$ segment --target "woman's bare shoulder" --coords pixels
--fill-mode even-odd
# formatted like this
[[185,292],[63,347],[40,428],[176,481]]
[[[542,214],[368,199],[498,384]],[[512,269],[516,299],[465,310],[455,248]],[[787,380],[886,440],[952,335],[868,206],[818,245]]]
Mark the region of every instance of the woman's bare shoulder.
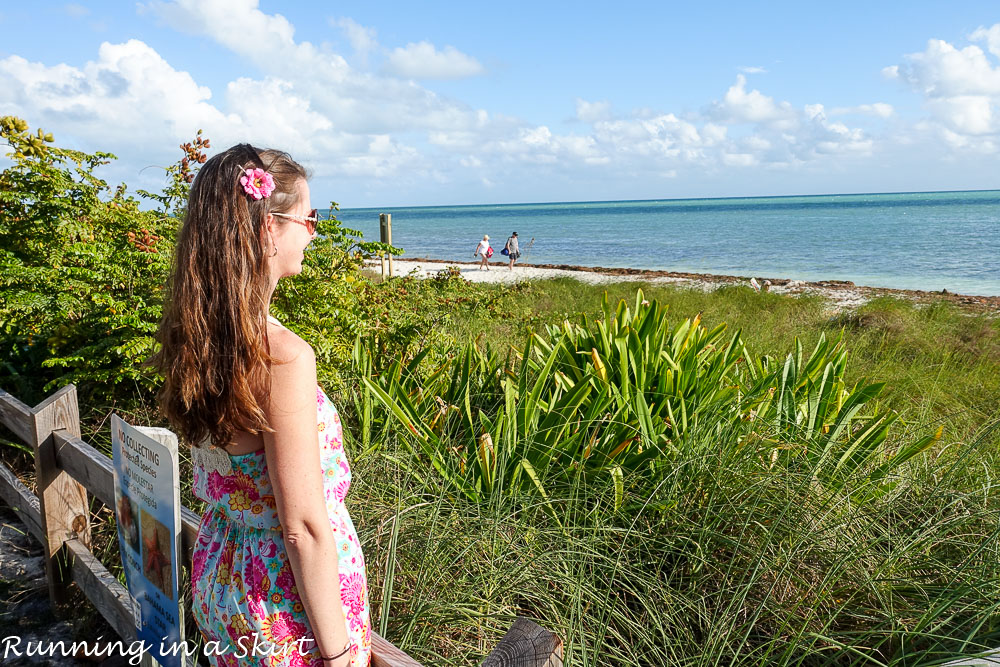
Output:
[[269,326],[268,333],[270,348],[270,353],[276,362],[272,367],[272,374],[298,373],[311,370],[315,374],[315,354],[313,348],[304,340],[290,330],[277,326]]

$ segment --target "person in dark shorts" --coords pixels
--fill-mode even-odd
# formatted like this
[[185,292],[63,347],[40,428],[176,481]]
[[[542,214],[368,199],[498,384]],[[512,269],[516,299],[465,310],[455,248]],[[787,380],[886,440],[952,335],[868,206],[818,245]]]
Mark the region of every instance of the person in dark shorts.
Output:
[[515,230],[508,239],[505,245],[509,259],[509,268],[513,270],[515,261],[520,257],[518,242],[518,235]]

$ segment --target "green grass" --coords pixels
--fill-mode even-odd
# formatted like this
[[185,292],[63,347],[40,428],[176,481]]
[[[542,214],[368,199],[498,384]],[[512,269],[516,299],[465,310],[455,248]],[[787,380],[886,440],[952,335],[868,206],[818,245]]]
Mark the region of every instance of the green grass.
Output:
[[[765,474],[766,466],[751,456],[708,454],[678,463],[676,474],[647,494],[628,495],[623,513],[598,500],[609,496],[606,488],[577,486],[548,489],[559,506],[560,526],[531,498],[503,497],[478,505],[451,494],[425,494],[397,464],[416,465],[420,459],[388,442],[384,451],[356,462],[351,510],[359,517],[368,559],[373,607],[388,636],[427,664],[473,664],[486,653],[518,613],[530,616],[566,639],[567,665],[922,664],[1000,644],[997,631],[998,551],[995,483],[977,476],[983,468],[996,469],[995,456],[967,445],[959,455],[921,462],[891,496],[856,508],[842,496],[826,495],[812,486],[808,474]],[[391,600],[382,597],[389,579],[393,581]]]

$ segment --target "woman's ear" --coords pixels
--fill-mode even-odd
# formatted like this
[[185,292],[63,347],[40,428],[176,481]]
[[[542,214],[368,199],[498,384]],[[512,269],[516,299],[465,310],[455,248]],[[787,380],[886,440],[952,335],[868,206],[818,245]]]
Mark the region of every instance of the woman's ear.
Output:
[[268,214],[264,224],[260,229],[260,242],[262,247],[267,249],[269,253],[275,246],[274,237],[274,231],[275,227],[274,223],[274,219],[272,215]]

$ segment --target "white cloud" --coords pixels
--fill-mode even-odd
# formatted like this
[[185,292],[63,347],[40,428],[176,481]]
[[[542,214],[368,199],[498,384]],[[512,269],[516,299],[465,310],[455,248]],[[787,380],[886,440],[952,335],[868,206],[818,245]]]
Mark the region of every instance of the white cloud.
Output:
[[611,103],[607,101],[591,102],[578,98],[576,100],[576,118],[581,121],[587,123],[593,123],[599,121],[609,120],[612,118]]
[[[176,28],[212,38],[261,70],[262,76],[245,75],[229,83],[217,98],[189,74],[172,69],[154,49],[139,41],[102,45],[96,60],[83,66],[31,63],[16,56],[0,61],[0,112],[17,114],[84,149],[114,151],[130,165],[166,164],[175,160],[176,146],[202,127],[218,149],[242,140],[285,149],[305,161],[317,178],[397,179],[435,172],[426,154],[395,135],[401,131],[473,131],[492,122],[488,113],[443,99],[414,83],[354,70],[339,54],[294,39],[295,29],[283,16],[260,13],[256,0],[151,2],[143,7]],[[341,20],[356,49],[376,48],[373,31]],[[445,168],[459,160],[446,155]],[[154,172],[145,172],[143,178],[154,178]]]
[[[317,157],[322,154],[322,149],[330,146],[332,123],[326,116],[312,109],[309,100],[296,94],[291,83],[273,77],[269,77],[263,81],[241,78],[228,84],[226,92],[227,106],[231,109],[238,109],[242,124],[248,134],[245,140],[265,145],[282,147],[299,156]],[[344,148],[342,141],[336,143],[338,148]]]
[[367,54],[375,50],[378,46],[375,29],[362,26],[350,18],[343,17],[338,19],[331,19],[331,24],[335,27],[339,27],[344,33],[355,52],[361,57],[366,58]]
[[824,105],[820,104],[808,104],[804,106],[804,112],[806,117],[811,120],[816,119],[826,119],[826,114]]
[[996,24],[988,28],[980,27],[969,36],[970,41],[983,42],[987,42],[988,50],[995,56],[1000,57],[1000,24]]
[[14,55],[0,61],[0,106],[5,112],[26,116],[37,124],[45,123],[59,127],[72,126],[78,134],[116,146],[163,144],[165,137],[172,141],[188,138],[200,127],[207,125],[223,125],[237,121],[235,117],[226,115],[209,103],[212,91],[197,84],[188,73],[175,70],[150,47],[137,39],[121,44],[102,43],[96,59],[79,68],[64,64],[49,67]]
[[964,135],[978,135],[995,133],[998,129],[994,122],[993,108],[997,101],[986,95],[960,95],[948,97],[933,98],[928,101],[927,106],[936,117],[945,121],[951,131]]
[[765,68],[757,66],[740,66],[737,71],[747,74],[757,74],[766,73],[767,71]]
[[755,155],[748,153],[724,153],[722,157],[723,162],[726,166],[745,167],[756,166],[759,162]]
[[740,143],[749,150],[757,153],[771,149],[773,145],[772,141],[760,136],[752,135],[741,140]]
[[672,164],[680,162],[701,162],[706,156],[705,149],[714,146],[721,136],[718,126],[712,125],[710,130],[703,134],[694,123],[679,119],[675,114],[663,114],[650,118],[636,118],[599,122],[594,127],[594,137],[608,154],[620,158],[628,155],[658,161],[666,161]]
[[387,142],[379,136],[343,133],[290,82],[273,76],[258,80],[242,77],[228,84],[220,107],[212,103],[212,91],[196,83],[189,73],[175,70],[150,47],[137,39],[121,44],[101,44],[97,59],[79,68],[64,64],[48,66],[13,56],[0,60],[0,113],[19,115],[63,138],[67,134],[94,150],[109,150],[140,165],[167,164],[177,158],[176,144],[190,139],[199,128],[220,148],[242,141],[288,150],[323,174],[347,174],[353,167],[359,176],[381,176],[413,166],[415,150],[395,141]]
[[764,166],[775,169],[785,169],[822,159],[826,156],[871,153],[875,148],[875,141],[860,128],[850,128],[839,122],[831,122],[829,115],[858,114],[885,116],[892,113],[892,106],[882,103],[865,104],[854,107],[836,107],[828,112],[823,104],[808,104],[798,109],[786,101],[778,101],[758,90],[747,90],[745,77],[738,74],[736,83],[727,90],[722,100],[713,102],[704,110],[704,116],[718,124],[740,128],[736,135],[718,137],[718,147],[709,152],[710,156],[718,153],[717,161],[726,166]]
[[176,29],[193,34],[208,34],[234,52],[260,65],[267,65],[275,55],[285,56],[284,65],[289,66],[308,58],[316,50],[307,41],[297,45],[294,40],[294,27],[282,14],[268,15],[258,10],[258,0],[153,0],[140,7],[155,14]]
[[322,108],[335,127],[345,132],[374,135],[388,132],[436,129],[459,129],[474,126],[478,114],[464,105],[442,99],[432,92],[412,82],[388,76],[379,76],[353,69],[340,54],[314,46],[309,42],[295,42],[294,27],[282,15],[266,15],[258,9],[258,0],[176,0],[172,2],[155,1],[148,4],[146,8],[179,29],[205,35],[256,65],[263,72],[290,82],[318,108]]
[[851,107],[836,107],[830,110],[830,115],[849,115],[853,114],[864,115],[871,115],[883,118],[889,118],[895,113],[892,105],[885,103],[878,102],[876,103],[859,105]]
[[818,154],[834,154],[867,153],[871,151],[873,146],[873,141],[860,129],[852,129],[840,122],[828,123],[820,120],[819,125],[814,127],[813,137],[814,141],[812,150]]
[[712,145],[720,143],[726,138],[728,131],[725,126],[712,123],[707,123],[701,127],[701,135],[708,144]]
[[422,41],[418,43],[411,43],[405,47],[397,47],[387,56],[386,71],[397,76],[414,79],[457,79],[475,76],[485,73],[485,69],[476,59],[461,52],[451,46],[446,46],[443,51],[439,51],[430,42]]
[[974,45],[959,49],[944,40],[930,39],[924,52],[906,55],[907,64],[891,67],[886,74],[900,79],[919,92],[931,97],[946,97],[970,94],[1000,94],[1000,70],[992,66],[982,49]]
[[342,175],[357,178],[371,177],[377,179],[388,178],[409,172],[426,170],[429,166],[414,148],[399,143],[387,135],[377,135],[371,138],[366,150],[336,163],[330,173],[337,175]]
[[738,74],[736,83],[728,89],[722,101],[714,103],[710,110],[710,114],[722,122],[733,123],[782,123],[792,120],[795,114],[790,104],[786,102],[776,103],[773,98],[763,94],[757,89],[746,91],[746,77],[742,74]]
[[924,105],[934,122],[927,127],[930,131],[938,133],[951,148],[961,149],[973,145],[961,137],[979,137],[978,146],[983,145],[983,138],[1000,133],[1000,126],[997,122],[997,107],[1000,102],[1000,68],[995,61],[1000,55],[1000,23],[988,28],[980,27],[969,36],[970,41],[986,43],[988,53],[974,43],[961,48],[941,39],[930,39],[924,51],[905,55],[904,63],[883,68],[883,74],[889,78],[898,80],[923,97]]

